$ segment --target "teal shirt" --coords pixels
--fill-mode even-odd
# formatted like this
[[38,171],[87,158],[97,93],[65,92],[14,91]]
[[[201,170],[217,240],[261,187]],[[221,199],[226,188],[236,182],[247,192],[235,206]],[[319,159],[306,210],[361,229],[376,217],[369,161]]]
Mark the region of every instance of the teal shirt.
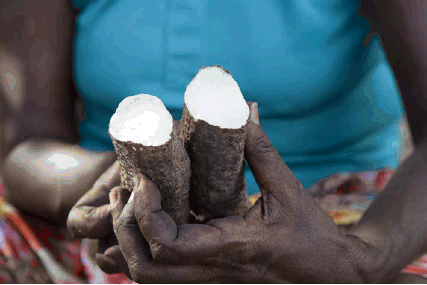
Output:
[[[224,1],[202,0],[161,0],[151,1],[129,0],[74,0],[74,5],[82,10],[78,14],[74,48],[74,76],[76,87],[87,103],[86,118],[80,125],[81,146],[94,151],[114,150],[107,132],[110,119],[121,100],[128,96],[144,93],[160,97],[176,121],[181,117],[185,88],[202,66],[218,64],[228,68],[239,85],[246,100],[259,102],[260,123],[285,162],[307,189],[321,178],[343,171],[365,171],[387,167],[396,168],[398,163],[396,152],[400,141],[395,127],[403,114],[403,107],[393,75],[378,38],[374,36],[366,47],[363,42],[370,29],[368,21],[358,15],[359,0],[243,0]],[[245,168],[249,194],[256,193],[259,189],[248,167]]]

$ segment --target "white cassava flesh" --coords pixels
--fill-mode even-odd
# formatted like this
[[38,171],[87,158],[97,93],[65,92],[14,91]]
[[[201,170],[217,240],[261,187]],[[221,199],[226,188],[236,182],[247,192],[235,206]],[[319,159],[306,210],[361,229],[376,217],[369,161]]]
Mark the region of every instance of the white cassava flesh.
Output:
[[211,125],[223,128],[236,129],[246,125],[249,114],[249,108],[236,81],[233,79],[231,75],[218,66],[204,67],[198,72],[196,76],[187,87],[184,100],[187,108],[195,120],[203,120]]
[[191,170],[190,187],[190,203],[193,215],[200,221],[205,221],[215,218],[220,218],[232,215],[244,215],[251,205],[246,192],[246,183],[244,175],[244,152],[246,131],[249,115],[249,108],[236,82],[228,71],[217,65],[210,67],[203,67],[186,88],[183,112],[180,125],[180,135],[190,159]]
[[190,177],[191,173],[190,166],[190,160],[183,144],[178,135],[178,124],[174,124],[172,117],[158,97],[145,94],[139,94],[124,99],[119,105],[115,113],[110,120],[109,133],[111,139],[121,167],[121,186],[130,191],[134,190],[133,178],[140,173],[144,174],[156,184],[161,194],[162,207],[174,220],[178,224],[187,223],[190,211],[189,202]]
[[140,94],[132,96],[126,97],[119,105],[115,113],[110,120],[109,131],[115,138],[121,141],[129,141],[147,146],[159,146],[164,144],[170,140],[173,127],[173,118],[162,102],[158,97],[146,94]]

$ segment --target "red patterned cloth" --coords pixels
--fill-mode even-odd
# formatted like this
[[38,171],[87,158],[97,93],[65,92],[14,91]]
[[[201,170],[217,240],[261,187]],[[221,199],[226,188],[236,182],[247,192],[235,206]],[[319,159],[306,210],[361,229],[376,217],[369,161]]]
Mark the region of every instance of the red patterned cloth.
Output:
[[393,173],[393,171],[389,170],[382,170],[384,171],[380,171],[377,173],[376,184],[378,189],[383,189],[388,181],[391,177]]
[[[74,240],[65,233],[47,224],[33,222],[29,225],[22,219],[17,211],[2,199],[2,186],[0,183],[0,283],[72,283],[111,284],[128,284],[135,283],[122,274],[105,274],[88,254],[89,240]],[[379,192],[392,175],[392,171],[382,170],[384,171],[365,173],[362,178],[374,182]],[[402,271],[427,277],[427,256],[422,256],[415,262],[408,266]],[[352,223],[361,217],[354,212],[338,211],[328,211],[338,224]],[[351,191],[357,189],[357,185],[347,185],[346,189]],[[252,195],[250,201],[255,202],[259,195]],[[15,220],[11,218],[15,214]]]
[[50,283],[73,284],[87,283],[96,284],[128,284],[135,283],[122,274],[105,274],[89,256],[87,248],[88,240],[76,240],[69,236],[65,229],[60,229],[29,217],[25,221],[17,211],[2,198],[3,187],[0,183],[0,283]]

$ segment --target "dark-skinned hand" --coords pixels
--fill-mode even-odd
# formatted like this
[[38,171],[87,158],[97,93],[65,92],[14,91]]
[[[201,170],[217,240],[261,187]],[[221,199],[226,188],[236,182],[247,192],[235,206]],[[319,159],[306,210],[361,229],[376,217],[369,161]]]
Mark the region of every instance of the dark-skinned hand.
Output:
[[120,175],[121,167],[117,160],[107,171],[103,173],[88,192],[82,197],[79,200],[70,212],[67,221],[67,227],[69,231],[74,237],[94,239],[97,244],[97,252],[95,256],[95,260],[100,268],[107,273],[111,274],[116,273],[125,273],[130,279],[130,274],[125,260],[121,252],[115,235],[113,231],[111,211],[108,195],[112,189],[119,191],[123,203],[127,202],[130,195],[129,191],[119,186],[120,184]]
[[[129,271],[125,260],[120,251],[116,237],[113,231],[111,212],[111,208],[109,200],[109,194],[119,192],[120,203],[124,204],[127,202],[130,195],[129,191],[120,186],[120,175],[121,167],[117,160],[108,170],[103,173],[88,192],[83,196],[79,200],[73,207],[68,215],[67,224],[67,228],[72,235],[77,238],[88,238],[96,241],[97,251],[95,259],[99,267],[105,272],[110,274],[119,273],[124,273],[130,278]],[[192,223],[199,223],[191,214],[188,220]],[[178,128],[180,121],[174,120],[174,128]],[[252,103],[248,101],[248,106]]]
[[290,282],[294,283],[303,282],[339,283],[370,282],[373,274],[372,270],[378,250],[353,236],[348,236],[336,226],[333,220],[316,202],[284,163],[259,124],[251,122],[248,126],[245,150],[245,157],[263,194],[244,216],[233,216],[212,220],[205,224],[186,224],[177,226],[170,216],[162,210],[160,192],[154,183],[145,176],[141,175],[140,183],[136,185],[132,195],[126,204],[121,191],[112,190],[112,213],[114,230],[124,257],[127,262],[133,280],[140,283],[185,283],[212,282],[216,283],[233,282],[268,283]]
[[[110,274],[119,273],[125,273],[130,279],[130,275],[126,261],[121,253],[113,228],[109,195],[112,192],[119,191],[120,202],[125,204],[128,201],[130,194],[128,190],[120,186],[120,174],[121,168],[120,164],[117,160],[113,165],[106,170],[97,180],[89,191],[83,196],[79,200],[73,207],[68,215],[67,224],[67,228],[72,235],[77,238],[84,238],[93,239],[97,244],[97,252],[95,255],[96,262],[103,271]],[[174,121],[174,128],[178,127],[180,121]]]

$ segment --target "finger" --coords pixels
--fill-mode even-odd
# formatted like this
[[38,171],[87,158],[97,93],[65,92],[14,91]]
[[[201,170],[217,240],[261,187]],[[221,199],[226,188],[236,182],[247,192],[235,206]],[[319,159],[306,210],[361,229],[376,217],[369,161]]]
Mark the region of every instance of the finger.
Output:
[[110,200],[111,212],[111,217],[112,219],[116,218],[117,219],[120,215],[122,213],[123,209],[130,199],[131,193],[125,188],[118,186],[119,187],[114,187],[110,192],[109,196]]
[[250,112],[249,117],[252,122],[256,124],[259,124],[258,104],[257,102],[249,101],[247,101],[247,104],[249,107]]
[[147,177],[144,175],[139,188],[135,190],[134,206],[135,216],[141,232],[150,247],[151,254],[155,260],[160,262],[164,261],[175,264],[189,263],[193,264],[205,261],[205,258],[212,255],[220,245],[221,229],[212,225],[192,225],[186,224],[178,227],[170,216],[161,209],[161,197],[160,192],[156,185]]
[[98,247],[97,252],[102,254],[104,253],[110,248],[116,245],[118,245],[118,242],[116,237],[114,233],[100,239],[94,240],[97,241]]
[[133,280],[135,281],[134,275],[143,272],[145,267],[151,263],[152,259],[148,243],[145,240],[139,229],[133,208],[133,204],[135,188],[128,202],[123,208],[120,204],[113,208],[113,222],[114,232],[116,236],[122,253],[127,263],[128,268]]
[[180,283],[241,283],[244,276],[239,278],[235,278],[235,274],[226,272],[213,267],[209,267],[208,265],[182,265],[182,266],[153,263],[145,263],[144,266],[130,266],[132,279],[133,280],[138,283],[167,283],[171,284]]
[[261,191],[263,202],[263,216],[266,217],[273,215],[274,209],[281,208],[286,203],[287,207],[292,207],[292,203],[288,203],[295,200],[295,197],[299,196],[300,192],[304,189],[302,185],[282,159],[280,155],[274,147],[266,134],[263,130],[260,124],[255,123],[259,122],[258,117],[257,103],[250,104],[251,114],[250,113],[251,120],[247,126],[247,130],[245,146],[245,158]]
[[220,281],[220,275],[217,269],[199,265],[194,266],[188,265],[184,266],[174,265],[168,265],[154,262],[150,252],[150,248],[144,237],[141,233],[131,204],[136,204],[137,192],[132,200],[128,202],[123,209],[122,213],[118,217],[114,214],[113,223],[116,229],[116,233],[121,251],[126,261],[133,280],[139,283],[189,283],[216,282]]
[[156,185],[145,175],[139,175],[140,181],[139,187],[137,186],[134,191],[135,195],[135,208],[134,206],[136,220],[143,235],[148,242],[151,248],[155,253],[160,245],[166,245],[171,244],[173,240],[177,237],[177,226],[170,216],[162,210],[161,203],[161,195]]
[[117,243],[117,245],[110,247],[101,253],[96,253],[95,258],[98,265],[102,270],[108,274],[124,273],[128,278],[132,278],[126,261],[120,249],[120,247]]
[[107,171],[103,173],[90,190],[82,197],[79,200],[70,212],[67,221],[67,228],[74,237],[81,238],[89,238],[96,239],[107,235],[112,232],[111,211],[108,194],[113,187],[120,185],[120,172],[121,168],[119,163],[117,160]]

